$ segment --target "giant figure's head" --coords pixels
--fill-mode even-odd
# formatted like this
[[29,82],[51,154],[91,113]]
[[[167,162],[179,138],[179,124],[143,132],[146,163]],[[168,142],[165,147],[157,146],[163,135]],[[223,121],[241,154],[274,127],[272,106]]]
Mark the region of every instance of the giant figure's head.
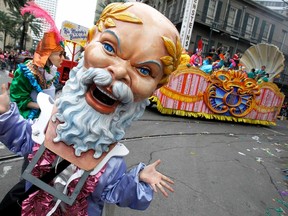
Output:
[[97,24],[90,30],[88,39],[89,43],[85,48],[84,56],[78,66],[70,72],[70,78],[63,89],[63,93],[57,102],[58,113],[55,115],[62,124],[58,125],[56,141],[63,141],[75,148],[75,154],[79,156],[83,152],[92,149],[96,150],[94,157],[98,157],[106,150],[108,145],[122,139],[124,135],[124,129],[131,124],[131,121],[137,119],[142,115],[147,104],[147,99],[155,90],[166,82],[169,74],[173,72],[179,64],[182,50],[177,29],[165,16],[153,8],[143,3],[135,2],[131,3],[112,3],[105,8]]

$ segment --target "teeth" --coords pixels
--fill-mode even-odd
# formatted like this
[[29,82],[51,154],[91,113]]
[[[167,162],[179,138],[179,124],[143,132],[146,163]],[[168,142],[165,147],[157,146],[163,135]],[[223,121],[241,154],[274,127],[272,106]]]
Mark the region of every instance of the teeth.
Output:
[[101,90],[102,93],[116,101],[118,99],[116,98],[112,95],[100,88],[99,89],[96,85],[97,90],[98,88],[100,92]]

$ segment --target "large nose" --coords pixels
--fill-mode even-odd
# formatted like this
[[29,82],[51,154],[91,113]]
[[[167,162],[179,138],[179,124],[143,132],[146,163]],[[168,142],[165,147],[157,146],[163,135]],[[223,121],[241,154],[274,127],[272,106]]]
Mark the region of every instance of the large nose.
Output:
[[121,81],[125,83],[126,85],[130,86],[131,80],[130,75],[129,75],[131,70],[133,70],[132,66],[131,65],[129,60],[118,59],[118,60],[109,66],[108,66],[107,70],[111,73],[114,80]]

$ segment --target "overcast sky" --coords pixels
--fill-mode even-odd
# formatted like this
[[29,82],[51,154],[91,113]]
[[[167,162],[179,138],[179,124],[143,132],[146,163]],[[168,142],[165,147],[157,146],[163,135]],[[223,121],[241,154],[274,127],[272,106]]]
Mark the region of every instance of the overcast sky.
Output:
[[96,7],[97,0],[58,0],[58,5],[56,14],[56,18],[55,22],[58,29],[61,29],[62,22],[66,20],[83,26],[89,28],[91,28],[93,25],[94,16]]

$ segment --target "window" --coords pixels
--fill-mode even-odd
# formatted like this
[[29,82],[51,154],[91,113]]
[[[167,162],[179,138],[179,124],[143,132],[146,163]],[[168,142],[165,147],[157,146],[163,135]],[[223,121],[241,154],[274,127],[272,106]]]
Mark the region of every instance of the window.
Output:
[[249,14],[247,21],[246,29],[245,34],[245,38],[251,39],[250,38],[252,35],[252,33],[255,21],[255,17]]
[[173,20],[174,18],[172,16],[173,10],[173,6],[174,4],[172,0],[170,0],[167,2],[167,6],[166,13],[165,14],[168,19]]
[[203,51],[204,51],[208,52],[209,50],[208,43],[209,45],[209,39],[208,38],[204,38],[202,37]]
[[218,3],[218,1],[214,0],[210,0],[209,6],[208,7],[207,16],[206,23],[210,24],[213,23],[215,16]]
[[226,30],[230,32],[231,30],[232,32],[233,26],[234,28],[236,18],[237,10],[236,8],[231,7],[229,11],[227,22],[227,25]]
[[269,37],[271,28],[271,24],[267,24],[267,22],[264,28],[262,39],[262,40],[267,41]]

